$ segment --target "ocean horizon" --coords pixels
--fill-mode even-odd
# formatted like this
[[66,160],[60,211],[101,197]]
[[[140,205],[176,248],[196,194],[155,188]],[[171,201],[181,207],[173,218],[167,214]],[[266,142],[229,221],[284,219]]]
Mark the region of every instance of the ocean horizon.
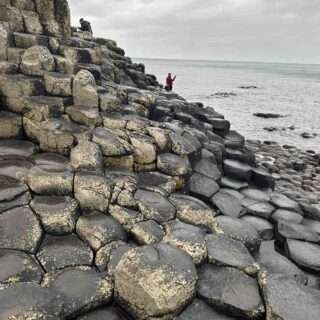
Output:
[[[165,80],[166,75],[169,71],[177,76],[174,90],[188,100],[193,101],[199,101],[225,115],[226,119],[231,121],[233,128],[237,130],[248,139],[256,139],[264,141],[275,141],[282,145],[293,145],[305,150],[314,150],[320,153],[320,64],[272,62],[239,61],[200,60],[166,59],[152,58],[135,58],[133,62],[140,62],[145,64],[147,73],[155,74],[162,84]],[[264,119],[255,117],[254,113],[278,113],[281,117],[277,119]],[[310,134],[311,138],[307,139],[302,137],[303,132]]]

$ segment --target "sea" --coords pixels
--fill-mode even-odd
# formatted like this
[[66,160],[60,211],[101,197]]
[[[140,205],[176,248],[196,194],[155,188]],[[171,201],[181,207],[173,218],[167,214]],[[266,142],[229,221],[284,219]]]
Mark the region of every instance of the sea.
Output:
[[[247,62],[203,61],[173,60],[151,59],[135,59],[133,60],[146,64],[146,73],[155,74],[160,82],[164,83],[167,73],[170,72],[177,77],[173,90],[189,101],[201,102],[206,106],[211,107],[225,116],[232,123],[232,128],[238,131],[248,139],[267,141],[275,141],[282,145],[293,145],[304,150],[313,150],[320,153],[320,65],[303,64]],[[282,117],[269,119],[261,118],[254,116],[255,113],[271,113],[280,115]],[[302,137],[303,132],[310,134],[308,139]]]

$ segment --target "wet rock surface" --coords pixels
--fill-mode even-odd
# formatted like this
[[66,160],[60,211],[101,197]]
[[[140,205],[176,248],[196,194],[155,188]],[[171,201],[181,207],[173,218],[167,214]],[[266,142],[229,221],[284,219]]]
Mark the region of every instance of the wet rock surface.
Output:
[[[0,291],[0,319],[156,319],[160,320],[185,319],[302,319],[319,320],[319,274],[320,200],[319,155],[311,150],[304,152],[291,146],[280,146],[270,142],[246,141],[242,135],[231,129],[231,123],[212,108],[199,103],[190,103],[175,93],[162,90],[155,76],[146,74],[144,65],[134,63],[115,42],[71,29],[69,8],[66,0],[0,0]],[[220,94],[215,97],[226,97],[230,94]]]

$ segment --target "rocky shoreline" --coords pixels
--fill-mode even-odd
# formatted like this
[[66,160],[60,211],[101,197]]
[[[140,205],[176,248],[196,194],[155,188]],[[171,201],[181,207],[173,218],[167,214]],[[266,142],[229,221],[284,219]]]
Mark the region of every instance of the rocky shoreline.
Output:
[[89,33],[79,33],[71,27],[67,0],[0,0],[0,320],[127,319],[149,320],[248,319],[318,320],[320,313],[320,254],[319,155],[273,144],[248,141],[231,127],[231,123],[213,109],[205,107],[202,103],[190,103],[176,94],[163,91],[154,76],[146,74],[143,65],[134,63],[113,40],[95,38]]

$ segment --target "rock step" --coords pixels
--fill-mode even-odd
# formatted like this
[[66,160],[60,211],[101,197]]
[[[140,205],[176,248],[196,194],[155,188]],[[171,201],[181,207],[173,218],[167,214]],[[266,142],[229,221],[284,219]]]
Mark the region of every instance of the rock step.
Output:
[[65,46],[62,50],[63,56],[67,58],[72,60],[75,63],[94,64],[98,65],[101,64],[101,60],[98,55],[96,50],[93,48],[85,48],[69,47]]
[[9,112],[5,111],[0,111],[0,139],[11,139],[20,138],[22,135],[23,130],[22,129],[22,120],[21,116],[14,113]]
[[34,34],[22,33],[14,32],[13,35],[13,39],[15,47],[23,49],[27,49],[33,46],[38,45],[42,46],[49,47],[49,37],[47,36]]
[[39,78],[17,74],[11,75],[5,74],[7,75],[0,75],[0,95],[6,97],[14,98],[18,98],[28,96],[34,96],[43,94],[45,92],[43,80]]
[[76,73],[80,71],[81,70],[86,70],[90,72],[94,77],[96,81],[97,85],[101,85],[102,74],[101,67],[97,65],[88,63],[77,63],[74,68],[74,72]]
[[19,65],[15,63],[4,61],[0,61],[0,75],[3,74],[17,74],[19,70]]
[[22,57],[25,51],[25,49],[21,48],[13,47],[9,47],[8,50],[8,61],[11,62],[15,63],[20,64],[22,60]]

